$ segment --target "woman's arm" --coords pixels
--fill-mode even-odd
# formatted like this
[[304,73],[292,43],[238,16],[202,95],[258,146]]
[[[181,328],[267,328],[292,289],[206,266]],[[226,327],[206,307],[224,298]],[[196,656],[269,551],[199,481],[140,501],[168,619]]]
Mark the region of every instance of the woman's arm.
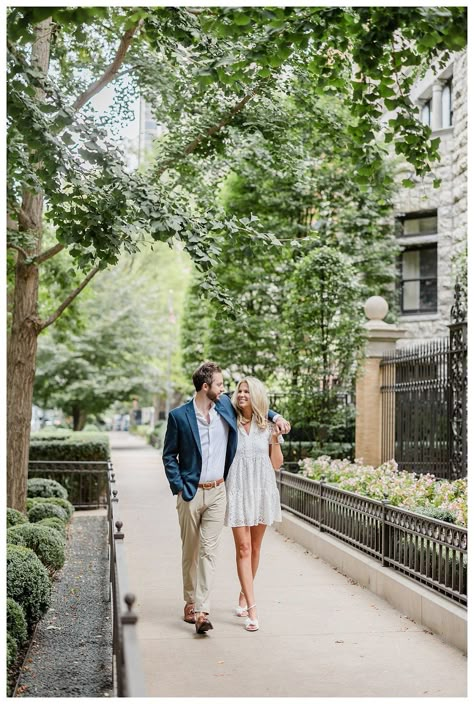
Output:
[[269,454],[272,465],[275,470],[279,470],[283,463],[283,455],[280,444],[278,439],[279,435],[278,432],[273,432],[270,437],[269,448]]

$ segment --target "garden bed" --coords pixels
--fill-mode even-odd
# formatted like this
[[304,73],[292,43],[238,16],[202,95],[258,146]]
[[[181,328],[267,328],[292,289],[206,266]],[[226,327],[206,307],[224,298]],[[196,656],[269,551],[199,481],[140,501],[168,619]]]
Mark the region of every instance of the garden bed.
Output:
[[459,479],[454,481],[438,480],[431,474],[418,475],[407,471],[399,471],[394,460],[389,461],[378,467],[364,465],[361,461],[333,460],[325,455],[314,459],[306,458],[299,463],[300,473],[310,479],[322,480],[335,485],[340,489],[353,492],[377,500],[387,499],[390,504],[467,528],[467,479]]

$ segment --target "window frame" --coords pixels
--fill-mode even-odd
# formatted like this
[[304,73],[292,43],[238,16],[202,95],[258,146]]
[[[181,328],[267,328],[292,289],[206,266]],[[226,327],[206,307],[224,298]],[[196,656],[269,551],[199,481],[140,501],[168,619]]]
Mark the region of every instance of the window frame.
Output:
[[[399,306],[400,314],[405,316],[414,315],[433,314],[438,312],[438,247],[436,242],[432,242],[424,244],[421,242],[415,244],[407,245],[400,253],[398,259],[398,280]],[[413,251],[421,252],[435,249],[436,255],[436,276],[422,276],[420,270],[417,278],[403,279],[403,256],[406,252]],[[436,288],[436,294],[435,307],[431,308],[420,308],[421,299],[418,303],[418,308],[414,308],[404,309],[404,285],[408,283],[419,282],[431,282],[435,282]]]

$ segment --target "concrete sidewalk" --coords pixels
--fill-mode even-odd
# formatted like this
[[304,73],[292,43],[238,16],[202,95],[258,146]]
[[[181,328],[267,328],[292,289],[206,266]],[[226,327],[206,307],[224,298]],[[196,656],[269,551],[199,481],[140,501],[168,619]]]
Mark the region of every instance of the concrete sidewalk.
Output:
[[245,632],[242,620],[233,615],[239,592],[231,530],[223,528],[211,612],[214,630],[204,637],[196,636],[194,627],[182,621],[183,604],[180,559],[180,542],[175,503],[164,473],[160,453],[140,439],[124,432],[110,434],[119,501],[119,515],[123,522],[131,592],[136,594],[137,627],[149,697],[467,697],[467,659],[458,651],[427,632],[369,591],[361,587],[271,528],[266,532],[256,587],[260,631],[253,633]]

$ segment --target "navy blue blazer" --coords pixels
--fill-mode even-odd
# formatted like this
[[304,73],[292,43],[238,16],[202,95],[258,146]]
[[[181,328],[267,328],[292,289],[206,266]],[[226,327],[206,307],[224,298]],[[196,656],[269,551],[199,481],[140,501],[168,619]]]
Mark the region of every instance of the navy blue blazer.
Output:
[[[196,493],[202,467],[202,457],[199,432],[193,400],[169,412],[167,427],[162,454],[166,474],[173,494],[178,494],[181,490],[184,501],[190,501]],[[215,409],[227,423],[229,428],[224,477],[226,478],[236,452],[238,439],[236,413],[227,394],[222,394],[215,405]],[[270,420],[276,415],[274,411],[269,411],[268,416]]]

